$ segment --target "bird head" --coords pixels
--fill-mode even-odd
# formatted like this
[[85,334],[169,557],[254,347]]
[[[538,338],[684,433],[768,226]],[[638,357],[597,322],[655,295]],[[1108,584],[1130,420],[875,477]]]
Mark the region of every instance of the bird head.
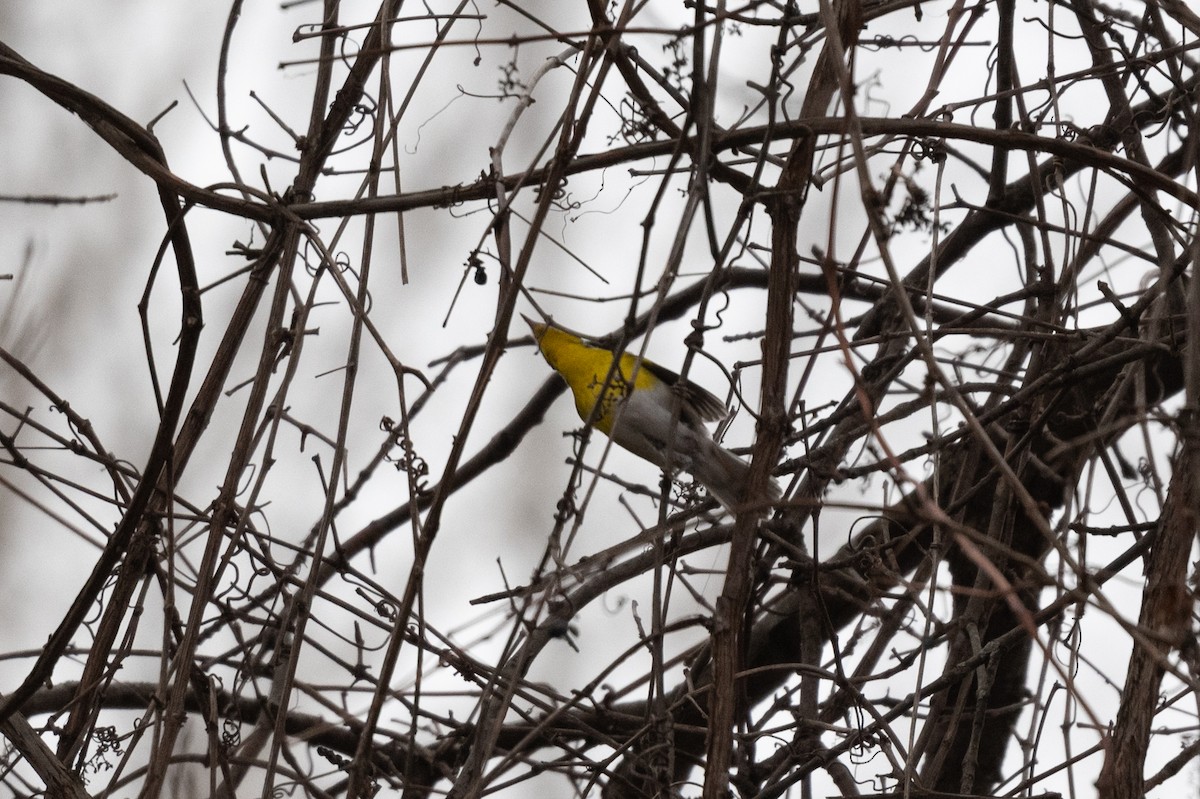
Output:
[[589,359],[580,357],[602,352],[610,358],[612,354],[605,350],[601,350],[587,344],[578,336],[551,324],[536,322],[522,315],[532,331],[539,350],[550,365],[564,375],[574,369],[586,370],[594,368]]

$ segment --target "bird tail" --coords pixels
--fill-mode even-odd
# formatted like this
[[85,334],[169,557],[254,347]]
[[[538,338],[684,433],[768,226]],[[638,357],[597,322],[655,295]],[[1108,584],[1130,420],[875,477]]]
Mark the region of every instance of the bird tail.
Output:
[[[691,464],[691,474],[728,510],[733,510],[739,506],[760,504],[762,498],[746,497],[745,493],[750,469],[749,463],[710,439],[703,439],[700,455]],[[777,482],[771,478],[766,499],[773,503],[781,497],[781,491]]]

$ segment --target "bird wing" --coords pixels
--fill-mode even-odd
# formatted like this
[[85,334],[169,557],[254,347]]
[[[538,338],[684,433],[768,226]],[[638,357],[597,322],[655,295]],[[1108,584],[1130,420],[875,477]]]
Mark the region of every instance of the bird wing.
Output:
[[729,412],[724,402],[707,390],[689,380],[683,378],[673,371],[647,360],[642,360],[641,367],[646,369],[673,389],[682,401],[682,412],[697,423],[716,421],[724,418]]

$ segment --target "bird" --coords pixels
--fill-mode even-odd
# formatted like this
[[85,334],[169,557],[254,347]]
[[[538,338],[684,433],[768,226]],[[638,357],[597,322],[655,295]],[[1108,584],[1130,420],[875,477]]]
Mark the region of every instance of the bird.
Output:
[[[651,361],[626,352],[619,357],[619,369],[613,369],[614,351],[584,341],[581,337],[551,324],[541,323],[521,315],[531,329],[541,354],[572,391],[578,415],[625,449],[659,467],[669,475],[681,470],[691,473],[721,505],[731,512],[750,503],[745,493],[749,475],[749,464],[714,440],[704,424],[724,418],[728,413],[725,403],[704,388]],[[772,480],[768,488],[768,499],[773,502],[780,496],[779,486]]]

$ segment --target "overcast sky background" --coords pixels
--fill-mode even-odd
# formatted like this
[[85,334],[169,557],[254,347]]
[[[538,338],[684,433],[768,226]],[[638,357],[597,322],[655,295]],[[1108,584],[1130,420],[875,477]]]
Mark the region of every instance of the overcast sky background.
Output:
[[[116,196],[104,202],[53,206],[7,202],[0,206],[0,271],[15,277],[0,284],[0,344],[22,360],[92,422],[107,447],[140,468],[154,434],[154,400],[145,365],[137,308],[164,226],[152,183],[103,145],[87,126],[15,80],[0,80],[0,195]],[[227,13],[224,5],[130,0],[118,3],[7,3],[0,6],[4,42],[39,67],[85,88],[137,121],[160,118],[154,127],[174,170],[197,186],[229,181],[217,137],[203,117],[213,118],[218,51]],[[570,440],[561,435],[579,424],[565,396],[511,458],[451,502],[426,582],[426,614],[431,623],[467,641],[499,625],[467,601],[525,580],[542,553],[569,470]],[[381,219],[372,268],[373,317],[399,359],[434,376],[430,363],[462,346],[483,344],[492,328],[497,292],[495,263],[483,287],[463,275],[471,248],[487,240],[491,214],[478,206],[412,212],[404,217],[410,281],[401,283],[395,221]],[[471,182],[489,167],[489,149],[514,103],[495,99],[502,64],[514,56],[506,46],[448,48],[436,71],[424,79],[398,134],[405,191]],[[0,651],[37,650],[85,577],[98,549],[6,493],[0,495]],[[316,54],[315,39],[295,44],[291,37],[318,7],[249,3],[235,34],[229,86],[231,124],[287,153],[290,141],[250,95],[251,90],[297,132],[306,125],[312,66],[296,63]],[[644,180],[621,168],[569,182],[580,208],[553,216],[545,229],[605,276],[638,257],[647,194],[630,192]],[[596,668],[635,636],[634,602],[648,608],[648,584],[638,584],[585,610],[577,620],[579,653],[559,644],[542,656],[530,676],[568,691],[596,677]],[[342,383],[336,370],[344,361],[349,315],[333,303],[311,317],[321,333],[308,339],[292,413],[331,433]],[[293,433],[273,480],[272,534],[298,542],[319,516],[320,498],[311,457],[321,447]],[[467,452],[475,452],[550,374],[528,347],[512,349],[501,362]],[[235,269],[237,259],[225,254],[234,242],[262,243],[251,224],[199,209],[188,218],[202,286]],[[355,459],[370,456],[382,416],[398,418],[396,388],[381,357],[368,346],[355,405]],[[437,478],[474,376],[477,361],[453,372],[450,385],[419,419],[415,440]],[[236,393],[216,419],[181,489],[202,507],[216,494],[241,408]],[[544,79],[506,154],[507,171],[523,170],[547,134],[573,75],[563,68]],[[530,271],[530,286],[595,298],[628,290],[600,280],[549,242],[542,242]],[[728,44],[724,120],[755,99],[746,81],[767,82],[766,35],[752,30]],[[567,562],[626,537],[635,530],[613,486],[602,485]],[[586,332],[607,333],[619,325],[627,307],[542,293],[539,300],[554,317]],[[396,506],[404,495],[402,474],[375,479],[338,525],[347,534]],[[151,315],[160,374],[169,373],[178,309],[169,270],[153,296]],[[892,116],[914,103],[926,86],[896,73],[893,60],[865,102]],[[393,593],[403,590],[411,546],[402,530],[377,549],[377,578]],[[205,330],[199,364],[211,353],[241,284],[236,281],[204,294]],[[982,298],[1000,293],[1021,275],[982,268],[951,276],[940,291],[960,287]],[[238,148],[241,174],[261,189],[260,167],[278,192],[290,182],[293,165]],[[674,368],[683,360],[687,323],[671,323],[654,332],[647,353]],[[756,331],[762,324],[761,296],[735,296],[723,334]],[[806,246],[826,246],[832,197],[814,195],[801,234]],[[7,370],[0,375],[4,402],[47,416],[47,403]],[[833,360],[814,383],[812,407],[843,395],[849,381]],[[654,468],[614,449],[605,466],[634,482],[656,485]],[[649,248],[652,260],[666,257],[679,197],[668,196]],[[726,366],[756,358],[757,344],[711,338],[705,343]],[[530,4],[569,31],[587,29],[577,4]],[[825,551],[846,541],[857,512],[825,515]],[[522,47],[516,61],[525,77],[563,45],[547,42]],[[838,210],[843,251],[862,234],[853,196]],[[516,14],[483,5],[491,36],[524,29]],[[715,572],[703,585],[710,597],[720,590],[724,553],[705,552],[691,564]],[[719,368],[698,358],[691,377],[721,394],[727,384]],[[351,196],[357,177],[322,179],[316,200]],[[643,22],[675,25],[682,3],[653,3]],[[847,498],[878,503],[886,501],[883,485],[847,486]],[[337,248],[358,260],[362,222],[356,219]],[[27,660],[0,662],[3,686],[25,676]],[[394,76],[416,67],[421,49],[395,54]],[[742,413],[728,440],[748,444],[753,423]],[[129,678],[155,679],[156,661],[129,664]],[[1119,287],[1133,288],[1144,269],[1105,277]],[[367,19],[371,6],[345,2],[343,19]],[[699,239],[692,251],[697,274],[712,267]],[[940,30],[944,4],[925,4],[931,30]],[[679,591],[671,608],[682,617],[699,609]],[[1106,671],[1121,676],[1123,652],[1107,651]],[[735,206],[718,188],[718,212],[727,222]],[[979,189],[979,179],[957,174],[958,190]],[[412,25],[411,41],[427,41],[430,26]],[[98,501],[88,507],[111,524],[116,517]],[[898,253],[905,268],[921,256],[916,250]],[[253,364],[234,370],[233,382],[251,377]],[[988,54],[982,46],[963,63],[979,64]],[[595,152],[611,130],[591,132]],[[319,223],[328,242],[337,220]],[[1195,790],[1195,774],[1189,770],[1179,779]],[[914,75],[927,62],[913,50]],[[745,374],[752,401],[757,372]],[[464,23],[455,40],[476,32]],[[1036,48],[1036,25],[1024,30]],[[627,674],[645,670],[635,658]]]

